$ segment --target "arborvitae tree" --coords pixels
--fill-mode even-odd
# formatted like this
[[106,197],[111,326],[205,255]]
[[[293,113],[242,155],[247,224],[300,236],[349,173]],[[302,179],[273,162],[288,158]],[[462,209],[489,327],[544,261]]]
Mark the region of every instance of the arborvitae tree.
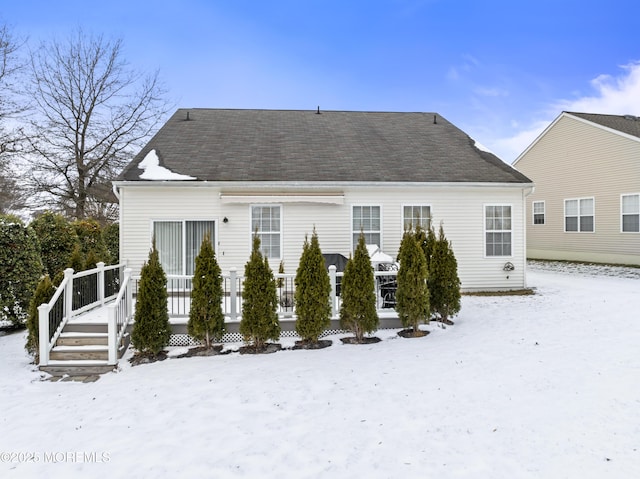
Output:
[[52,278],[69,266],[72,254],[79,242],[75,229],[68,220],[59,214],[48,211],[33,220],[30,224],[38,238],[40,250],[40,254],[46,272]]
[[83,269],[86,270],[93,269],[97,267],[97,263],[99,262],[99,259],[96,254],[93,250],[90,250],[87,255],[84,262]]
[[70,257],[67,267],[72,268],[74,272],[78,272],[84,270],[85,262],[80,244],[78,243],[74,248]]
[[6,320],[12,322],[15,326],[23,325],[27,317],[30,301],[39,280],[43,272],[43,266],[40,258],[37,238],[33,230],[25,225],[19,218],[11,215],[0,215],[0,320]]
[[361,342],[365,334],[371,333],[378,328],[379,322],[376,306],[375,283],[374,275],[369,255],[367,251],[364,234],[361,233],[354,255],[346,263],[341,285],[341,295],[342,301],[340,311],[340,328],[352,331],[356,337],[356,341]]
[[[281,290],[285,285],[285,281],[284,278],[280,277],[276,279],[276,284],[277,288]],[[284,274],[285,272],[284,262],[285,261],[281,260],[279,265],[278,272],[280,274]]]
[[260,238],[254,234],[251,257],[245,266],[244,275],[242,317],[239,328],[246,342],[250,343],[258,350],[262,349],[268,339],[279,340],[281,328],[278,319],[277,310],[278,302],[275,279],[266,257],[263,257],[260,251]]
[[416,334],[419,329],[419,324],[424,322],[428,323],[430,314],[429,297],[429,291],[427,285],[427,271],[426,262],[423,251],[414,234],[405,230],[399,252],[400,267],[397,275],[396,310],[404,327],[411,327]]
[[27,326],[28,332],[27,341],[25,347],[29,353],[33,355],[37,364],[39,361],[39,314],[38,307],[43,304],[49,302],[55,293],[56,289],[48,274],[45,274],[40,280],[30,303],[27,320]]
[[456,315],[459,311],[461,307],[460,281],[458,276],[457,267],[457,262],[450,243],[446,238],[441,224],[438,238],[435,244],[430,264],[429,279],[428,283],[431,296],[431,312],[435,315],[437,319],[446,322],[450,322],[449,318]]
[[435,244],[437,240],[435,232],[432,226],[426,231],[420,227],[415,231],[416,238],[421,246],[424,254],[427,268],[428,272],[430,267],[430,263],[434,250]]
[[165,273],[159,260],[159,254],[156,248],[154,240],[147,262],[143,265],[138,290],[133,328],[131,338],[134,347],[143,354],[152,355],[158,355],[168,343],[171,335],[171,327],[169,322],[168,305],[167,281]]
[[322,332],[330,326],[331,310],[330,299],[331,287],[330,280],[321,251],[317,234],[314,228],[310,244],[306,236],[303,246],[303,251],[296,274],[295,281],[296,331],[303,341],[316,343]]
[[119,261],[119,223],[110,223],[102,228],[102,233],[103,241],[105,245],[108,255],[108,260],[105,260],[105,263],[110,264],[117,264]]
[[198,340],[204,340],[207,348],[211,348],[213,340],[221,338],[225,331],[224,316],[222,309],[223,290],[221,270],[217,262],[209,234],[205,233],[200,251],[195,260],[195,267],[191,297],[191,303],[187,328],[189,335]]
[[81,250],[84,257],[88,256],[91,251],[99,263],[101,261],[108,263],[109,261],[109,257],[102,233],[101,225],[95,219],[85,219],[76,221],[73,224],[81,246]]

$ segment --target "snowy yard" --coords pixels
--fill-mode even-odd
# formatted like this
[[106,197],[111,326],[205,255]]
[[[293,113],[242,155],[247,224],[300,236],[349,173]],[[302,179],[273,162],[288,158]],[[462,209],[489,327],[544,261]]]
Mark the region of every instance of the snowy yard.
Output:
[[465,297],[455,326],[443,329],[432,323],[425,339],[401,339],[392,331],[379,331],[382,342],[365,346],[343,345],[336,336],[332,347],[314,351],[284,351],[262,356],[241,356],[236,353],[218,357],[169,359],[161,363],[131,367],[125,359],[118,374],[107,374],[94,383],[42,381],[23,350],[23,333],[0,337],[1,384],[0,389],[0,478],[150,477],[279,478],[640,478],[640,269],[555,266],[532,263],[527,282],[537,290],[533,296]]

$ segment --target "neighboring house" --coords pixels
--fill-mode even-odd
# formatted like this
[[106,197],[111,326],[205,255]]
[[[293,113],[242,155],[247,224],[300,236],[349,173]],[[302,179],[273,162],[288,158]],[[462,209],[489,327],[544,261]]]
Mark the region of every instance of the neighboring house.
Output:
[[153,236],[167,274],[192,274],[196,255],[205,230],[210,232],[223,273],[235,267],[241,274],[250,254],[252,234],[257,233],[274,272],[283,260],[286,273],[296,272],[305,236],[317,231],[323,253],[350,255],[362,230],[368,242],[395,259],[404,229],[417,224],[439,226],[441,222],[457,257],[463,290],[519,289],[525,287],[525,198],[534,186],[529,179],[480,146],[474,140],[439,115],[432,113],[406,113],[197,109],[179,109],[124,170],[113,186],[120,200],[121,256],[137,274],[148,255]]
[[515,167],[535,182],[535,191],[528,198],[527,254],[529,258],[628,264],[640,264],[640,118],[629,116],[563,112],[545,130],[514,162]]

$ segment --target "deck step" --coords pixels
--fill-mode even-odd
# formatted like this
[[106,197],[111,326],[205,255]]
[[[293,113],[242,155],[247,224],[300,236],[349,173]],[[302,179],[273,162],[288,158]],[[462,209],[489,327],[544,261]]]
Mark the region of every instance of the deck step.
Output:
[[68,322],[64,328],[64,333],[77,333],[75,332],[84,333],[107,333],[107,323],[85,322]]
[[56,343],[57,346],[76,346],[99,345],[108,346],[108,337],[107,333],[98,333],[76,332],[63,332],[59,337]]
[[66,346],[57,346],[52,349],[50,353],[50,360],[64,360],[68,361],[83,360],[95,360],[108,361],[108,347],[105,345],[94,345],[70,346],[64,345]]
[[98,375],[110,372],[118,367],[114,365],[108,365],[106,361],[96,360],[68,361],[51,360],[47,366],[40,366],[40,370],[48,373],[54,376],[87,376]]

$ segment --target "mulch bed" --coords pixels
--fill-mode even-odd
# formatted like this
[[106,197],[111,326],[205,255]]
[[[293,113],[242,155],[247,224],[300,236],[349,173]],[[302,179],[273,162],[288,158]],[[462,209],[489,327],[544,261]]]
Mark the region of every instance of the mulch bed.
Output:
[[313,350],[317,349],[321,349],[329,347],[333,344],[331,340],[318,340],[317,342],[305,341],[299,340],[301,341],[296,341],[292,349],[296,350],[301,349]]
[[159,361],[164,361],[169,357],[165,351],[162,351],[156,355],[136,352],[129,360],[130,364],[134,366],[142,364],[148,364],[153,363]]
[[181,354],[176,356],[176,358],[195,357],[203,357],[221,355],[228,354],[232,351],[229,350],[222,352],[223,346],[221,345],[214,345],[208,349],[206,346],[200,346],[189,348],[186,353]]
[[398,336],[405,338],[418,338],[427,336],[429,333],[429,331],[421,330],[414,331],[412,327],[408,329],[404,329],[398,332]]
[[340,338],[341,342],[345,344],[372,344],[377,343],[381,341],[381,339],[377,337],[363,337],[362,340],[358,340],[354,335],[354,337],[350,337]]
[[268,354],[276,352],[281,350],[282,346],[277,343],[266,343],[265,345],[259,348],[255,346],[251,345],[245,346],[240,347],[239,350],[240,354]]

